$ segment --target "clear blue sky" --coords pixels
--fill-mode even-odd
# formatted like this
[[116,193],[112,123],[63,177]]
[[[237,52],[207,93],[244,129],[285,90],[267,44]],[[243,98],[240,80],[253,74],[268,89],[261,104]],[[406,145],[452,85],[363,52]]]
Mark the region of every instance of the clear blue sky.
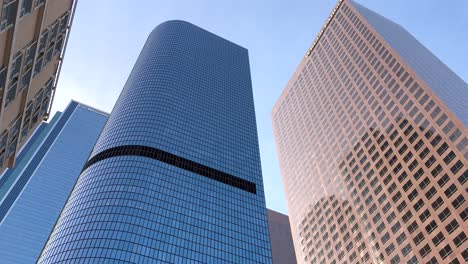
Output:
[[[267,207],[287,214],[285,198],[271,125],[270,112],[276,100],[336,3],[335,0],[142,0],[135,1],[111,0],[79,0],[75,18],[52,112],[64,109],[70,100],[74,99],[106,111],[110,112],[149,33],[157,25],[167,20],[179,19],[188,21],[205,29],[247,48],[249,51],[265,187]],[[358,0],[358,2],[402,25],[444,62],[464,80],[468,81],[468,67],[466,62],[468,58],[468,1],[464,0],[441,1],[437,0],[412,1],[404,0],[381,1],[375,0]]]

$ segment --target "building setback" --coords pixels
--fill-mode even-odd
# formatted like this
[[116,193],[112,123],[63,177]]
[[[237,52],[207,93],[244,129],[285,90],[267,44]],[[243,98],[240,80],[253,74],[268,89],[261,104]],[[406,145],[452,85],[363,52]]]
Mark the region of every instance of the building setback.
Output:
[[291,233],[290,225],[288,216],[269,209],[267,209],[267,213],[269,232],[270,238],[273,264],[296,264],[296,257],[293,243]]
[[107,114],[101,112],[82,104],[72,101],[63,113],[57,113],[48,124],[42,123],[21,151],[17,159],[17,165],[12,169],[5,172],[0,178],[0,249],[1,263],[35,263],[39,256],[82,169],[107,119]]
[[468,243],[466,239],[468,167],[467,111],[468,85],[454,73],[402,27],[351,0],[339,1],[320,33],[308,51],[274,107],[272,114],[274,130],[288,205],[294,243],[298,260],[303,263],[464,263],[468,261]]
[[40,258],[38,263],[54,263],[64,261],[88,262],[179,263],[272,263],[260,162],[248,54],[246,49],[184,21],[168,21],[157,26],[150,35],[97,142],[57,223]]

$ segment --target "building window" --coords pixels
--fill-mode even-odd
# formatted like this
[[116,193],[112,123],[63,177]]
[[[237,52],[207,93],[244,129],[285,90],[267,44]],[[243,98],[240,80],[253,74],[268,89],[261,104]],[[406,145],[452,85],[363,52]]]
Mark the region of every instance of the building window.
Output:
[[444,158],[444,162],[448,165],[456,156],[454,152],[452,151]]
[[432,206],[434,210],[436,210],[442,205],[443,205],[444,202],[442,198],[440,197],[439,197],[430,205]]
[[420,168],[418,170],[413,176],[415,179],[416,180],[417,180],[424,174],[424,170]]
[[393,202],[395,202],[395,203],[402,197],[401,192],[397,192],[392,198]]
[[405,242],[406,238],[406,234],[404,233],[400,233],[402,234],[398,236],[397,239],[398,245],[401,245],[401,243]]
[[410,244],[407,244],[406,246],[402,248],[401,253],[402,251],[403,256],[405,256],[411,252],[412,250],[412,248]]
[[460,150],[462,150],[466,148],[467,145],[468,147],[468,138],[463,138],[457,145],[457,149]]
[[39,46],[38,50],[39,56],[42,56],[45,52],[45,50],[47,46],[48,39],[49,33],[48,29],[47,29],[42,32],[42,33],[39,40]]
[[425,195],[428,200],[430,200],[437,192],[434,186],[432,187],[427,191]]
[[400,230],[401,226],[402,225],[398,222],[396,222],[391,228],[391,229],[394,234],[398,232]]
[[455,193],[457,190],[457,186],[456,188],[455,184],[453,184],[447,188],[444,193],[445,193],[445,194],[448,198],[452,196],[454,192]]
[[431,172],[432,176],[435,177],[443,170],[441,165],[440,164],[436,166]]
[[425,228],[428,234],[432,233],[438,226],[436,222],[434,221],[436,220],[434,220],[430,222]]
[[20,17],[22,17],[27,14],[31,13],[32,8],[33,0],[23,0],[20,12]]
[[34,66],[33,77],[34,77],[38,74],[39,74],[42,68],[43,56],[37,59],[35,64]]
[[453,252],[452,247],[451,249],[450,245],[448,245],[443,248],[443,249],[439,251],[440,257],[441,255],[442,259],[444,259],[448,256]]
[[405,179],[406,179],[407,175],[407,173],[406,172],[402,172],[402,174],[397,178],[400,183]]
[[54,48],[52,46],[46,53],[45,57],[44,58],[44,64],[43,66],[47,65],[52,59],[53,53]]
[[415,244],[416,245],[417,245],[422,242],[425,238],[422,232],[421,232],[415,236],[413,240]]
[[5,67],[2,69],[0,69],[0,89],[4,89],[5,87],[6,81],[7,69],[9,68]]
[[432,242],[433,242],[435,246],[439,245],[441,242],[445,240],[445,237],[442,232],[439,232],[437,235],[432,238]]
[[391,264],[399,264],[401,259],[400,259],[399,255],[397,255],[393,257],[390,261]]
[[413,201],[416,197],[417,199],[418,194],[417,189],[415,189],[408,195],[408,199],[411,201]]
[[14,24],[16,17],[18,5],[18,1],[16,0],[5,0],[3,1],[3,5],[0,23],[0,31],[2,31],[8,28]]
[[430,127],[426,133],[425,132],[425,137],[428,139],[434,135],[434,129],[432,126],[431,129]]
[[430,142],[433,147],[436,147],[441,140],[443,138],[439,135],[436,135],[432,141]]
[[436,160],[434,156],[431,156],[425,163],[426,167],[429,168],[436,162]]
[[404,222],[405,223],[409,221],[412,217],[413,215],[411,211],[407,211],[403,216],[402,219]]
[[455,219],[453,220],[445,227],[448,233],[450,234],[454,231],[459,227],[459,224]]
[[465,202],[465,199],[461,193],[452,203],[452,204],[456,210],[458,208]]
[[396,217],[396,216],[395,212],[392,212],[391,214],[386,217],[388,218],[386,218],[388,223],[391,223]]
[[21,68],[23,60],[23,54],[20,50],[15,56],[11,64],[10,79],[13,82],[17,81],[19,77],[19,75]]
[[417,256],[413,256],[407,263],[408,264],[418,264],[419,263],[417,258],[415,257]]
[[403,201],[397,206],[397,210],[400,212],[402,212],[407,206],[406,202],[404,201]]
[[427,243],[424,247],[419,250],[420,255],[424,258],[426,256],[431,252],[431,249],[429,245]]
[[3,153],[6,147],[8,138],[8,131],[6,130],[1,134],[0,139],[0,153]]
[[24,68],[28,68],[32,67],[34,60],[37,44],[37,42],[32,42],[27,48],[25,52],[25,58],[23,66]]
[[459,160],[458,159],[457,163],[452,166],[450,170],[451,170],[453,174],[456,174],[462,167],[463,169],[463,163]]
[[38,7],[44,4],[46,0],[35,0],[35,7]]
[[459,247],[465,242],[467,238],[464,232],[463,231],[453,239],[454,244],[458,247]]
[[59,27],[59,21],[57,21],[51,26],[49,36],[49,42],[47,46],[48,48],[52,48],[55,43],[56,38],[58,33]]
[[450,177],[446,174],[444,174],[437,182],[441,188],[442,187],[450,180]]
[[408,169],[411,171],[413,171],[419,164],[417,160],[413,160],[409,166],[408,164]]
[[68,11],[66,14],[61,17],[60,25],[59,30],[60,33],[63,34],[65,33],[67,28],[69,16],[69,15]]
[[422,199],[419,199],[417,203],[413,206],[416,211],[419,211],[424,205],[424,203]]
[[408,153],[403,159],[406,164],[413,156],[412,152],[408,152]]
[[32,69],[31,68],[22,73],[20,84],[20,90],[22,90],[28,87],[29,85],[32,73]]
[[443,128],[443,132],[448,135],[448,134],[453,127],[454,127],[454,123],[451,121],[449,121],[447,125]]
[[[428,104],[425,106],[425,110],[428,112],[430,111],[435,104],[433,100],[430,100]],[[434,115],[434,111],[431,115],[431,116]]]
[[420,104],[423,105],[424,105],[429,98],[430,97],[426,94],[424,94],[424,95],[420,100]]
[[421,221],[422,222],[423,222],[431,216],[431,215],[428,209],[426,209],[419,217]]
[[62,51],[63,41],[63,37],[61,36],[59,37],[58,37],[55,47],[54,56],[59,55],[60,55],[61,51]]
[[443,143],[438,149],[437,152],[440,156],[448,149],[448,145],[447,143]]
[[462,132],[457,128],[452,134],[449,138],[452,142],[455,142],[462,134]]
[[422,190],[426,189],[424,188],[427,187],[430,183],[430,181],[428,177],[425,177],[420,183],[419,185]]
[[11,157],[16,151],[17,141],[17,137],[15,136],[16,137],[12,140],[11,140],[7,149],[7,158]]
[[395,247],[393,243],[391,243],[385,250],[388,256],[389,255],[395,250]]
[[458,179],[459,182],[463,185],[468,179],[468,170],[466,170]]
[[13,81],[15,82],[10,83],[8,88],[7,90],[7,94],[5,103],[5,107],[12,101],[15,99],[17,91],[18,85],[18,81]]
[[428,148],[426,146],[425,148],[419,155],[421,159],[424,159],[430,152]]

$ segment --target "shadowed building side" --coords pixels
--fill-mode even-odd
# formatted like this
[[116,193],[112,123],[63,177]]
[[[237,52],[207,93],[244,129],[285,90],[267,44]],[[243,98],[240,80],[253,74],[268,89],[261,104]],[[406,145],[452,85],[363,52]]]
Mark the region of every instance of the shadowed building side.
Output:
[[270,239],[271,243],[271,247],[273,264],[296,264],[296,257],[293,244],[290,226],[289,220],[288,216],[269,209],[267,209],[267,213],[269,232]]

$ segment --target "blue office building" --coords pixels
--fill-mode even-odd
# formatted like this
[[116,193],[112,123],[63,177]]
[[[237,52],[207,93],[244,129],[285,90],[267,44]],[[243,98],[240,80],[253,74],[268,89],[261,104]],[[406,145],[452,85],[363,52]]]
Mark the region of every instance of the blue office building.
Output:
[[0,263],[35,263],[40,255],[70,193],[107,119],[108,115],[85,105],[72,101],[63,113],[57,113],[49,123],[42,123],[18,155],[15,167],[6,171],[0,178]]
[[250,72],[248,54],[246,49],[184,21],[168,21],[156,27],[150,35],[97,142],[57,223],[40,258],[40,263],[271,263],[271,257]]

